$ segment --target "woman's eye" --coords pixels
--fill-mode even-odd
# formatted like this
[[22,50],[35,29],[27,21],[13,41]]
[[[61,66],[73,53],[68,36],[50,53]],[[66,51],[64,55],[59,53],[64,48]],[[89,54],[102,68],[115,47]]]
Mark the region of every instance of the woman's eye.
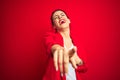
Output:
[[54,17],[54,19],[58,19],[58,17]]
[[61,16],[66,16],[63,14],[61,14]]

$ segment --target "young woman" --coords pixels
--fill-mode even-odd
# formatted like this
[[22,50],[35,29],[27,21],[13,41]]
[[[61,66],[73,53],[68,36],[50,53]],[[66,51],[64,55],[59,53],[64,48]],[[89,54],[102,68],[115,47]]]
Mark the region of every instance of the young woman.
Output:
[[84,53],[85,54],[84,50],[80,47],[77,46],[79,46],[74,39],[75,35],[69,34],[71,33],[70,30],[70,20],[66,13],[65,12],[65,11],[59,9],[54,11],[53,12],[51,16],[51,20],[53,28],[53,30],[47,33],[46,32],[45,39],[45,43],[46,49],[48,54],[47,54],[49,57],[48,65],[44,76],[43,75],[43,80],[81,80],[80,75],[81,73],[86,72],[87,68],[86,67],[86,61],[85,57]]

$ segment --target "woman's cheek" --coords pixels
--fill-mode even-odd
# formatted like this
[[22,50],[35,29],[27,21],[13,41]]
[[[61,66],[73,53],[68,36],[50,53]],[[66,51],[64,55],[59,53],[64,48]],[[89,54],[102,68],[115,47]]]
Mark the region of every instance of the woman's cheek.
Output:
[[56,22],[58,21],[54,20],[54,24],[58,23]]
[[56,23],[54,24],[58,26],[59,24],[58,23],[60,22],[56,21],[53,23]]

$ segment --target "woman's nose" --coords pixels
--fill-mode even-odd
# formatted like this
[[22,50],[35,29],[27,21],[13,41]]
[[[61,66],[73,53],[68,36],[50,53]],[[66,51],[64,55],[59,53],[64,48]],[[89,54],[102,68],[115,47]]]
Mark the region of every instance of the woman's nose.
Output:
[[59,16],[59,19],[63,18],[61,17],[63,16]]

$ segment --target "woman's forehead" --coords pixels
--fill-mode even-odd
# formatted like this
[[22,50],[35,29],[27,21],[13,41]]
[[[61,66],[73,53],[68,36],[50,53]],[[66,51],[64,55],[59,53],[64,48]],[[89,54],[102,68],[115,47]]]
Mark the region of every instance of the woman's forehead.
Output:
[[64,12],[59,10],[60,11],[55,11],[53,14],[53,16],[58,15],[64,13],[62,14],[66,14]]

